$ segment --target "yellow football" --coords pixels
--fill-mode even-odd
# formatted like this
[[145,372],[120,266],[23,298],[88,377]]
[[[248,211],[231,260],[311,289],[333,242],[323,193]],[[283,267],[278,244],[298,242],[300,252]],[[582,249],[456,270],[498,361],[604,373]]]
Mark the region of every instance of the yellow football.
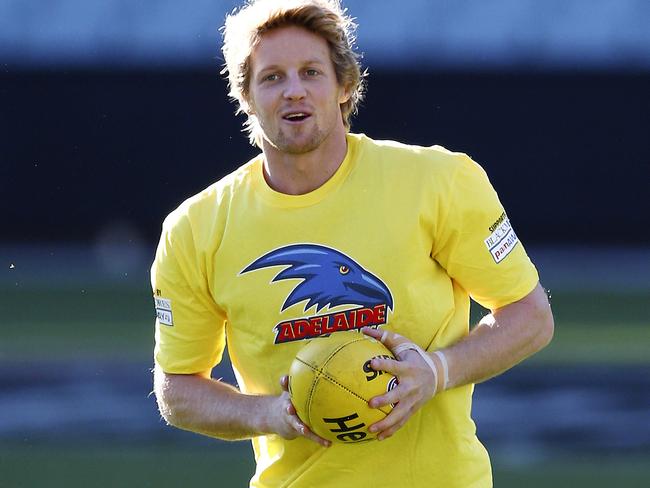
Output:
[[377,409],[369,407],[368,402],[371,398],[385,393],[397,385],[397,378],[386,372],[373,370],[370,366],[370,361],[376,357],[394,358],[391,352],[380,342],[357,331],[334,333],[326,337],[320,337],[309,342],[299,351],[292,363],[289,373],[289,390],[292,402],[300,419],[322,438],[341,443],[353,443],[373,440],[376,436],[368,431],[368,427],[384,418],[393,408],[389,405]]

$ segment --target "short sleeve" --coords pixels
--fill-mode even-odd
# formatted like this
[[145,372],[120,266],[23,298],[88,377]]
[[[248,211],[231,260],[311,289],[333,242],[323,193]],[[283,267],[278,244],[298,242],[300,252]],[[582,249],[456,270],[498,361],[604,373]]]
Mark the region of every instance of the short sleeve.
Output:
[[196,247],[187,217],[166,220],[151,271],[151,280],[156,310],[156,340],[154,358],[157,364],[167,373],[190,374],[207,371],[214,367],[221,359],[225,345],[225,315],[216,304],[209,291],[204,261]]
[[449,276],[462,286],[476,302],[487,308],[493,310],[519,300],[531,292],[538,282],[538,274],[516,234],[502,205],[484,170],[466,155],[456,155],[459,159],[455,172],[451,178],[447,193],[439,204],[442,209],[442,222],[437,227],[431,256],[446,269]]

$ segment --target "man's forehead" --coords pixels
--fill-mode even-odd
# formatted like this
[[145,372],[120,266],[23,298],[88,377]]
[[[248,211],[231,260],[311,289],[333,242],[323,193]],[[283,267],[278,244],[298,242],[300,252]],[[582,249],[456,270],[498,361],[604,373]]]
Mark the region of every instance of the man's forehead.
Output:
[[[328,59],[314,58],[303,59],[295,58],[290,60],[292,65],[303,66],[324,66],[328,64]],[[276,63],[272,62],[266,63],[258,62],[256,68],[257,71],[264,71],[278,69],[282,68],[287,64],[283,63]]]
[[274,29],[264,33],[251,53],[251,60],[257,69],[266,69],[269,65],[327,63],[330,58],[329,53],[329,47],[327,41],[319,35],[297,26],[288,26]]

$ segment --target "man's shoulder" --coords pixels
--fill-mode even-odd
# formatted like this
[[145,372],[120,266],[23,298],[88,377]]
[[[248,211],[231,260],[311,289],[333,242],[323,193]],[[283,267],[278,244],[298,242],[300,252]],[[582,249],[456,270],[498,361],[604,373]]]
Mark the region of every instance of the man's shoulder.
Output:
[[454,173],[458,167],[471,160],[467,154],[450,150],[440,145],[425,146],[392,140],[372,139],[362,134],[354,135],[358,140],[368,161],[376,163],[380,162],[388,167],[403,170],[407,167],[412,170],[433,171],[437,173]]
[[186,199],[166,217],[163,226],[168,227],[178,227],[183,221],[192,220],[212,220],[224,205],[229,205],[233,195],[242,188],[249,188],[253,172],[259,161],[259,155],[218,180],[199,192]]

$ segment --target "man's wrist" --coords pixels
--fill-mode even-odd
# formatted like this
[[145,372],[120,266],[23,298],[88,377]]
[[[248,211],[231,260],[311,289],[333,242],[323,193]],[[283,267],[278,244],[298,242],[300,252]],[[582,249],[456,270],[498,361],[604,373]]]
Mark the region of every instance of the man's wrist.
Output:
[[253,407],[256,414],[251,416],[251,429],[254,433],[254,435],[266,435],[275,433],[274,425],[275,425],[273,418],[276,413],[274,406],[274,401],[277,397],[260,395],[255,398],[255,403],[258,403]]
[[439,390],[438,387],[440,379],[439,369],[430,355],[419,346],[417,344],[410,342],[405,342],[393,348],[393,352],[397,357],[402,352],[408,350],[415,351],[425,362],[429,367],[433,375],[433,391],[431,396],[435,396]]
[[439,393],[448,389],[449,385],[449,369],[447,360],[446,356],[442,350],[437,350],[430,354],[430,358],[431,357],[436,367],[438,373],[437,376],[437,384],[436,391]]

